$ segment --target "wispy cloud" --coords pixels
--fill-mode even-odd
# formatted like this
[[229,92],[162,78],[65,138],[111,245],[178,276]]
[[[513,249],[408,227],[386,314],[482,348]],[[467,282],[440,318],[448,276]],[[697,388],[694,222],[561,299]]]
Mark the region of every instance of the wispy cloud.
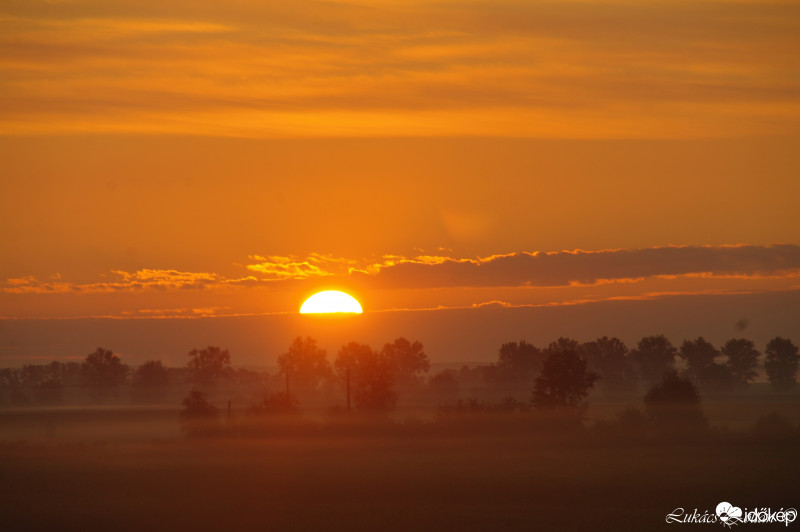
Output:
[[211,317],[226,313],[231,308],[227,307],[212,307],[192,308],[182,307],[180,308],[152,309],[142,309],[122,311],[121,316],[135,318],[188,318]]
[[258,262],[246,265],[247,270],[259,273],[264,279],[286,280],[290,279],[295,280],[331,276],[347,272],[348,268],[357,262],[350,259],[335,258],[331,256],[319,254],[311,254],[310,256],[302,258],[294,256],[270,256],[250,255],[249,260]]
[[114,269],[111,273],[112,279],[87,283],[78,283],[61,280],[59,275],[54,279],[40,280],[32,276],[9,279],[0,284],[0,291],[8,293],[25,294],[80,294],[169,290],[202,289],[215,286],[245,283],[257,280],[253,277],[229,279],[216,274],[203,272],[183,272],[175,270],[143,269],[132,273]]

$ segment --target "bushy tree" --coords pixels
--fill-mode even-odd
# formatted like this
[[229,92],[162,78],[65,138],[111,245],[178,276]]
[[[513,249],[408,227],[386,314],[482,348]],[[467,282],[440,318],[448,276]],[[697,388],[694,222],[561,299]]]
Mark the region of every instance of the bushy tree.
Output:
[[629,356],[629,350],[622,340],[615,337],[611,339],[605,336],[594,341],[585,343],[581,347],[581,354],[587,360],[588,368],[598,373],[601,378],[600,382],[603,388],[614,390],[629,390],[634,386],[636,379],[636,371]]
[[764,367],[770,381],[774,388],[784,390],[793,387],[796,383],[796,378],[800,356],[798,356],[798,348],[788,339],[777,337],[769,341],[766,347]]
[[675,359],[677,354],[677,350],[665,336],[661,335],[643,337],[638,343],[636,348],[631,352],[630,358],[637,364],[640,376],[646,381],[651,383],[660,381],[664,373],[674,369]]
[[560,337],[550,344],[543,350],[543,354],[546,358],[555,353],[566,352],[572,352],[580,354],[580,343],[576,340],[564,337]]
[[3,368],[0,371],[0,392],[2,392],[2,402],[18,406],[28,404],[29,398],[25,392],[21,380],[21,373],[19,369]]
[[349,384],[352,395],[353,403],[358,410],[366,412],[383,412],[393,409],[397,401],[397,395],[394,389],[394,374],[391,362],[382,352],[376,352],[367,345],[351,342],[341,348],[334,363],[338,378],[345,386]]
[[82,385],[89,389],[91,395],[96,399],[103,399],[110,395],[116,394],[119,387],[125,380],[130,369],[121,362],[121,358],[109,350],[99,348],[94,352],[88,355],[81,366]]
[[134,373],[132,381],[133,386],[144,388],[161,388],[166,387],[169,383],[169,378],[168,371],[160,360],[150,360],[138,367]]
[[182,402],[184,408],[180,411],[180,417],[182,425],[182,429],[186,432],[188,436],[200,436],[213,434],[219,428],[218,419],[218,411],[216,407],[210,403],[206,393],[196,389],[192,389],[189,394]]
[[402,337],[396,339],[394,342],[385,344],[382,350],[382,354],[388,361],[392,368],[395,378],[397,384],[403,386],[418,384],[422,378],[430,369],[430,362],[427,355],[425,354],[423,345],[419,341],[411,342]]
[[37,403],[50,405],[63,403],[63,379],[61,369],[61,365],[58,361],[47,365],[25,365],[21,368],[20,375],[20,379],[22,386],[33,391],[34,398]]
[[137,368],[132,377],[132,393],[134,400],[153,401],[161,400],[165,398],[167,389],[169,384],[169,373],[160,360],[152,360],[146,362]]
[[745,339],[729,339],[721,349],[722,354],[728,358],[727,363],[727,367],[733,382],[740,385],[747,385],[757,377],[756,369],[760,354],[751,340]]
[[302,338],[297,336],[290,346],[288,351],[278,357],[278,364],[281,375],[287,376],[291,387],[306,390],[316,390],[326,380],[331,378],[332,374],[326,351],[318,347],[316,340],[310,337]]
[[731,378],[728,367],[715,361],[722,354],[714,346],[701,337],[698,337],[695,341],[683,341],[680,350],[680,355],[687,363],[687,375],[692,379],[699,383],[717,386],[724,386],[731,383]]
[[546,348],[547,356],[544,361],[540,375],[535,380],[533,402],[535,406],[544,408],[559,407],[577,408],[585,405],[585,399],[595,382],[599,379],[599,375],[587,370],[587,361],[579,356],[579,345],[576,341],[561,338]]
[[187,366],[191,374],[192,381],[196,384],[202,386],[213,386],[220,380],[229,375],[231,371],[231,358],[228,350],[224,350],[216,346],[209,346],[204,349],[193,349],[188,355],[190,359]]
[[657,428],[673,432],[687,429],[691,430],[703,428],[707,425],[700,406],[700,398],[697,388],[688,378],[680,376],[677,371],[673,370],[663,374],[661,381],[651,387],[645,396],[644,401],[646,412]]
[[542,352],[535,346],[524,341],[506,343],[501,346],[498,353],[498,358],[493,375],[496,381],[504,383],[517,383],[530,385],[535,375],[540,371],[544,356]]

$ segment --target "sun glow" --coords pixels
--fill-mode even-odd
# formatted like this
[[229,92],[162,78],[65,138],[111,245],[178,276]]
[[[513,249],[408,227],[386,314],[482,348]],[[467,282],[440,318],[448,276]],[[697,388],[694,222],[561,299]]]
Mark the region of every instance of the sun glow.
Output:
[[359,314],[363,312],[362,307],[356,299],[344,292],[332,290],[318,292],[306,300],[300,308],[300,313],[304,314],[327,313],[354,313]]

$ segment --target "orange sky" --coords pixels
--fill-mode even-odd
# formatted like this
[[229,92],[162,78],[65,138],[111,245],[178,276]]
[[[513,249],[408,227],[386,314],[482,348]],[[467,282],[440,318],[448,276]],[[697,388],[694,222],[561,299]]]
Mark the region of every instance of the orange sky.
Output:
[[211,316],[294,312],[314,289],[344,288],[358,296],[367,311],[485,306],[556,306],[611,299],[653,299],[664,295],[796,292],[800,286],[800,6],[796,2],[736,1],[605,2],[371,1],[340,2],[3,1],[0,12],[0,318]]

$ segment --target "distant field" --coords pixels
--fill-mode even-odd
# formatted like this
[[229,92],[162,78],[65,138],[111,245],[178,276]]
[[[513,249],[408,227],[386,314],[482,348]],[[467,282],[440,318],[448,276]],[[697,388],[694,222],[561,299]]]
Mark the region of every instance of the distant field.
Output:
[[[117,404],[102,406],[80,405],[49,407],[0,407],[0,442],[23,440],[32,443],[66,443],[70,442],[107,443],[147,442],[181,437],[178,415],[180,408],[180,400],[177,396],[171,403],[154,405]],[[750,429],[760,417],[776,412],[794,425],[800,424],[800,389],[786,393],[775,393],[767,384],[754,384],[745,390],[702,395],[702,407],[711,424],[739,431]],[[618,413],[627,408],[642,408],[642,397],[644,392],[627,395],[611,395],[595,392],[589,397],[588,424],[601,420],[613,420]],[[429,421],[434,418],[437,403],[429,397],[402,401],[393,418],[399,421],[417,419]],[[322,403],[303,406],[303,410],[309,417],[324,420],[331,403]],[[470,391],[461,396],[476,396],[485,401],[499,402],[509,394],[500,392],[488,393],[485,388]],[[237,398],[232,401],[234,417],[242,417],[253,400]],[[224,414],[227,404],[226,400],[217,400],[217,405]],[[529,392],[514,394],[522,401],[529,400]],[[218,397],[229,397],[223,393]]]
[[[274,432],[264,437],[224,437],[196,440],[180,437],[174,411],[157,409],[63,411],[62,426],[47,440],[45,411],[2,415],[2,443],[0,447],[0,494],[3,531],[44,530],[162,530],[166,531],[251,530],[418,531],[648,530],[719,529],[719,525],[667,525],[664,516],[678,507],[712,511],[721,500],[745,507],[800,507],[797,485],[800,474],[797,435],[777,441],[763,441],[717,434],[689,442],[634,441],[622,433],[603,438],[589,430],[551,431],[533,426],[509,430],[508,419],[497,425],[480,419],[470,426],[363,423],[274,425]],[[41,437],[15,442],[8,429],[39,425]]]

